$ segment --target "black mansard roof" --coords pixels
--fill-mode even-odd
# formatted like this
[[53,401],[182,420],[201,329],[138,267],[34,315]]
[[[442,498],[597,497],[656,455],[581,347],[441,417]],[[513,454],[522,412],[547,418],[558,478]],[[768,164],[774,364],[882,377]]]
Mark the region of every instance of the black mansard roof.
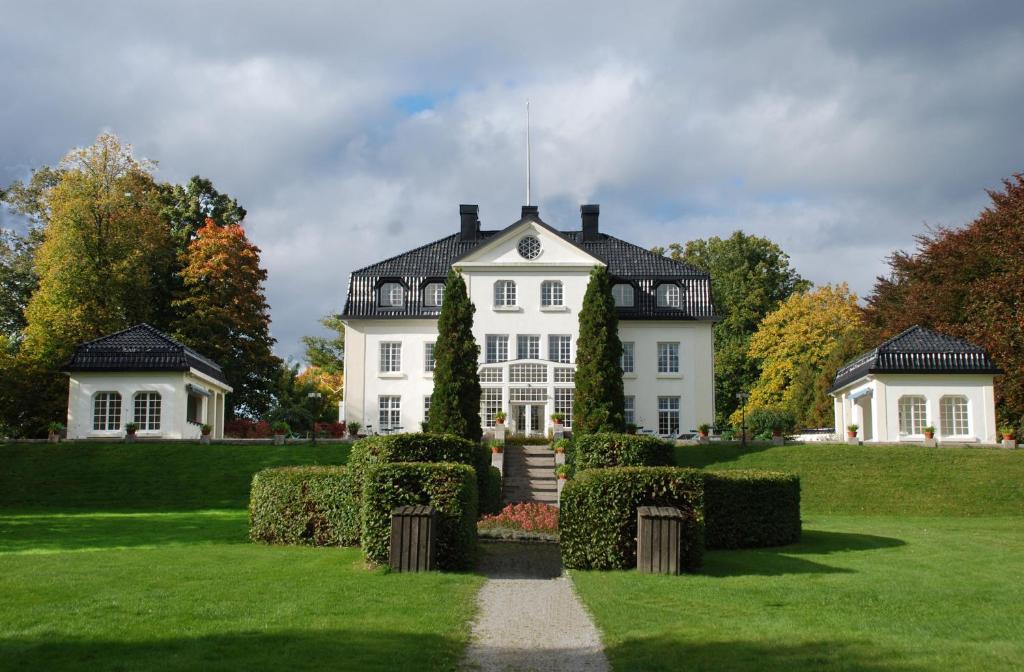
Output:
[[962,339],[916,325],[885,341],[876,348],[863,354],[845,365],[838,371],[831,389],[834,391],[866,375],[874,373],[973,373],[996,374],[1001,373],[985,349]]
[[63,369],[68,372],[83,371],[186,371],[193,368],[223,383],[228,382],[220,366],[192,349],[176,341],[148,324],[140,324],[124,330],[77,346],[71,359]]
[[[589,240],[585,240],[582,231],[557,231],[538,219],[532,219],[537,223],[606,264],[613,280],[632,284],[635,289],[635,307],[618,309],[621,319],[639,319],[704,320],[715,319],[709,274],[604,233],[597,233]],[[463,240],[460,234],[456,233],[407,252],[352,272],[342,318],[436,318],[439,309],[423,306],[421,288],[428,282],[444,281],[453,263],[505,231],[483,229],[476,240]],[[401,281],[409,290],[406,302],[401,309],[379,307],[376,298],[376,290],[383,281]],[[681,307],[676,310],[656,307],[655,287],[664,282],[673,282],[681,286]]]

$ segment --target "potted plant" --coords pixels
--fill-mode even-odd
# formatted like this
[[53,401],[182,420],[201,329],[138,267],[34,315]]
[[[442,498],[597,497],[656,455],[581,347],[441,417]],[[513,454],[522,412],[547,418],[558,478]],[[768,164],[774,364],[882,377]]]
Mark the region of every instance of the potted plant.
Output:
[[697,430],[699,434],[701,439],[707,439],[709,435],[712,426],[708,423],[703,423],[697,426]]
[[284,445],[286,434],[290,432],[290,428],[287,422],[281,421],[276,421],[272,423],[271,428],[273,432],[273,439],[274,445]]
[[550,417],[553,423],[557,425],[561,425],[564,420],[564,414],[560,412],[552,413]]
[[502,410],[498,410],[494,415],[495,423],[499,425],[503,425],[508,415]]
[[200,430],[201,428],[201,443],[205,444],[209,444],[211,439],[212,430],[212,426],[208,424],[202,424]]
[[350,436],[354,437],[358,436],[359,431],[362,427],[361,423],[355,421],[351,421],[346,423],[348,432]]
[[935,431],[935,427],[930,425],[923,428],[924,437],[926,440],[930,440],[934,438]]
[[48,425],[48,442],[53,443],[59,443],[61,434],[65,429],[65,426],[59,422],[50,422]]
[[492,454],[501,454],[503,451],[503,447],[500,442],[496,441],[491,441],[490,446]]
[[631,434],[635,435],[637,433],[638,427],[635,423],[627,423],[625,429],[627,434]]
[[999,427],[999,431],[1004,441],[1010,441],[1014,440],[1015,436],[1015,431],[1013,427],[1009,425],[1003,425]]
[[556,475],[559,480],[563,481],[568,480],[569,476],[570,469],[568,465],[563,465],[558,466],[555,470]]
[[138,430],[138,424],[134,422],[128,422],[125,426],[126,435],[124,440],[127,442],[135,442],[136,434]]
[[558,454],[564,454],[569,444],[568,440],[563,438],[555,442],[553,445],[554,452]]
[[847,430],[848,438],[856,438],[859,427],[859,425],[855,424],[851,424],[847,426]]

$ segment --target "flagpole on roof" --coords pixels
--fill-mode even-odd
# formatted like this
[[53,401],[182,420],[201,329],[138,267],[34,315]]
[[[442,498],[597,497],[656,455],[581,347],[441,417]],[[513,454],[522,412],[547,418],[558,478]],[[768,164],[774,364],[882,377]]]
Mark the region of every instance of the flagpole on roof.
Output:
[[528,99],[526,102],[526,148],[527,152],[526,171],[526,205],[531,205],[531,158],[530,135],[530,104]]

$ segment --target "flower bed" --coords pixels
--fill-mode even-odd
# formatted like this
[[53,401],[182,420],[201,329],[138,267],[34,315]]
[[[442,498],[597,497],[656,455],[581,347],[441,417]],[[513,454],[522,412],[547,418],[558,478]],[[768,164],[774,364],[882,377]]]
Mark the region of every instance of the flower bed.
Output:
[[478,524],[478,529],[482,530],[495,529],[503,529],[516,530],[524,532],[553,534],[558,532],[558,508],[554,506],[540,503],[514,503],[506,506],[497,514],[483,517]]

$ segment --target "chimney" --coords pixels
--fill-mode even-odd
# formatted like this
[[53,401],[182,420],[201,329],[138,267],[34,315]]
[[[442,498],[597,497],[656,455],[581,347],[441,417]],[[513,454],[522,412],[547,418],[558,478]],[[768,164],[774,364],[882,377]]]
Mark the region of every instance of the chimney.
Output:
[[535,205],[522,205],[522,210],[521,219],[539,219],[539,207]]
[[480,226],[479,215],[479,206],[476,204],[461,204],[459,209],[461,222],[460,236],[460,240],[467,241],[475,241],[479,239]]
[[582,231],[581,240],[585,242],[591,241],[595,241],[599,239],[599,228],[598,224],[599,216],[599,204],[586,204],[580,206],[582,225]]

